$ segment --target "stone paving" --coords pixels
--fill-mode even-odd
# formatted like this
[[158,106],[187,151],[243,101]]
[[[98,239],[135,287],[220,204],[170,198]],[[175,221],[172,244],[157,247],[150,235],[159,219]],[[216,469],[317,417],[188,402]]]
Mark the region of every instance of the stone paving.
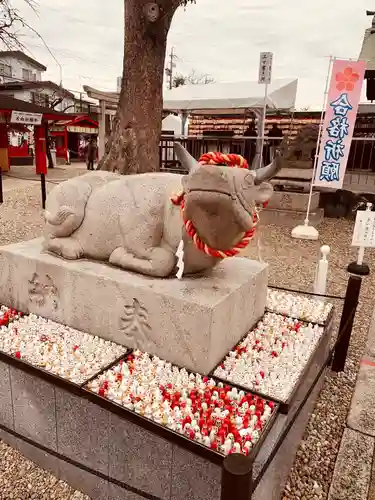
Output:
[[367,343],[360,365],[355,389],[353,395],[349,412],[336,463],[328,500],[375,500],[375,368],[375,308],[374,310]]

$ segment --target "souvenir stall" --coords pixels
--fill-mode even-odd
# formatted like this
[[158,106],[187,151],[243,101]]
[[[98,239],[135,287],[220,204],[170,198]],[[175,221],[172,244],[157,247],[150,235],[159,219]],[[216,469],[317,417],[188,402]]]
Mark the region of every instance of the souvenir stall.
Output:
[[50,127],[51,135],[55,143],[57,158],[65,160],[69,163],[72,160],[84,161],[85,153],[85,147],[88,141],[92,137],[97,137],[98,133],[98,123],[87,116],[76,116],[76,117],[56,122]]

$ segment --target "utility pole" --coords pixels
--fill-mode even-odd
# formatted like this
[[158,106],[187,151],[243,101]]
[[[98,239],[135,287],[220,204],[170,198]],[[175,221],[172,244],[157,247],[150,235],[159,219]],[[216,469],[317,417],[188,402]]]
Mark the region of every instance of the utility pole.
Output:
[[165,71],[169,79],[168,87],[171,89],[173,88],[173,70],[176,66],[175,62],[174,64],[174,58],[175,60],[176,56],[174,53],[174,49],[172,46],[171,52],[169,56],[169,65],[166,69]]

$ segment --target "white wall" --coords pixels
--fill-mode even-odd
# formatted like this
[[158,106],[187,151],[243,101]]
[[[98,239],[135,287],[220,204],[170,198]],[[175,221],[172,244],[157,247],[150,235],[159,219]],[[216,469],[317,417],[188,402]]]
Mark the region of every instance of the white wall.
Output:
[[34,67],[34,66],[30,64],[25,61],[16,59],[12,57],[0,57],[0,62],[11,66],[12,70],[12,76],[10,77],[5,76],[1,75],[4,79],[4,83],[7,83],[17,81],[23,81],[24,79],[22,73],[23,69],[31,70],[33,74],[36,74],[35,81],[42,81],[42,72]]
[[[16,100],[17,99],[31,103],[33,102],[32,97],[32,92],[36,92],[42,94],[50,96],[52,101],[58,99],[58,94],[51,89],[47,88],[42,88],[38,89],[28,90],[9,92],[3,92],[8,95],[12,94]],[[69,98],[64,98],[62,102],[54,108],[57,111],[63,111],[70,106],[75,104],[74,103],[73,99]],[[74,107],[72,107],[67,110],[67,112],[74,112]]]

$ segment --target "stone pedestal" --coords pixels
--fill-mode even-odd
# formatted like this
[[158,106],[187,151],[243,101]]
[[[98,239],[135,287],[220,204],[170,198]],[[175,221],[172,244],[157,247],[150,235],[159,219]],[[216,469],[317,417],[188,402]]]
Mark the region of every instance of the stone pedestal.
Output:
[[[309,193],[304,193],[281,191],[275,191],[266,209],[261,212],[261,222],[267,224],[280,224],[293,227],[299,224],[303,224],[305,219],[308,205]],[[323,209],[318,209],[319,205],[320,193],[314,192],[312,196],[309,216],[310,224],[316,226],[322,222],[324,217],[324,213]]]
[[[304,193],[281,191],[275,191],[273,194],[267,207],[269,209],[287,210],[298,211],[306,212],[308,207],[309,193]],[[315,212],[319,206],[319,201],[320,195],[317,191],[312,193],[310,212]]]
[[0,303],[17,308],[24,312],[31,312],[78,329],[127,346],[144,350],[176,364],[201,373],[209,373],[227,353],[246,333],[264,313],[267,291],[267,265],[244,258],[225,259],[215,270],[199,277],[184,278],[180,281],[175,278],[157,279],[136,274],[103,264],[86,260],[66,261],[41,251],[41,240],[34,240],[0,248]]

